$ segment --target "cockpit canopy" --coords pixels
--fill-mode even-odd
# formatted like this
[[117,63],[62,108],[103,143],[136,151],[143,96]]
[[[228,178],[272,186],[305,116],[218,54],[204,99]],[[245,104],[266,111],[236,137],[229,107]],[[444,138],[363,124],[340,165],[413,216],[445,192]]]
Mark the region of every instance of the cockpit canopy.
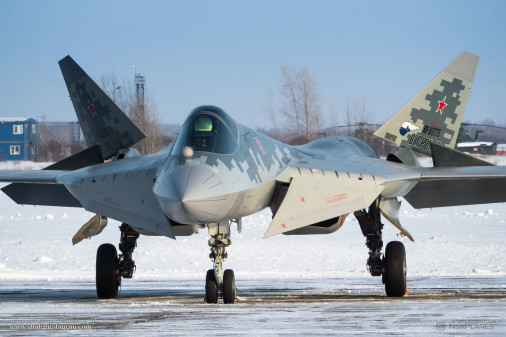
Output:
[[223,154],[230,154],[234,152],[238,145],[238,128],[234,120],[227,115],[222,109],[212,106],[204,106],[196,108],[192,111],[186,121],[183,125],[174,145],[172,154],[176,155],[181,154],[182,149],[186,146],[191,147],[196,152],[207,152]]

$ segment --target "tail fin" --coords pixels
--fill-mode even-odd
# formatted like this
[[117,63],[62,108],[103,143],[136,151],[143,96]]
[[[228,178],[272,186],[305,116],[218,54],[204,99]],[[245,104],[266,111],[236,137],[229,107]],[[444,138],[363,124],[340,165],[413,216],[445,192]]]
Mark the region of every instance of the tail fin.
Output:
[[381,127],[376,131],[375,135],[398,144],[407,148],[411,148],[424,154],[431,155],[430,142],[435,143],[453,149],[456,143],[465,108],[471,89],[479,57],[467,52],[463,52],[441,72]]
[[88,146],[99,145],[103,159],[106,160],[117,154],[119,150],[130,147],[145,137],[144,133],[128,118],[125,114],[99,87],[69,55],[59,61],[61,70],[85,138]]

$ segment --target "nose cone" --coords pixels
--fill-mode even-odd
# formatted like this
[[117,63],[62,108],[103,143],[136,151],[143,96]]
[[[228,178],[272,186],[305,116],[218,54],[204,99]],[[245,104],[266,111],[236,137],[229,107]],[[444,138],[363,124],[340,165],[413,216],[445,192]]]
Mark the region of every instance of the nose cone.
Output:
[[184,165],[162,173],[157,179],[153,189],[158,201],[166,215],[171,219],[179,223],[189,224],[217,222],[222,220],[227,213],[226,200],[228,190],[216,172],[210,166],[188,166]]

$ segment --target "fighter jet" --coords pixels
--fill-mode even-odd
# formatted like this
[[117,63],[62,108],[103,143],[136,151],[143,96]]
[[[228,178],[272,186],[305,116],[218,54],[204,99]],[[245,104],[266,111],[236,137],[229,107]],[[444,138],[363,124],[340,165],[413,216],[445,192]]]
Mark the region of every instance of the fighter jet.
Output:
[[[236,122],[232,117],[216,106],[201,106],[194,109],[184,123],[175,141],[156,154],[141,156],[131,147],[144,138],[143,133],[68,55],[59,64],[88,147],[83,151],[38,171],[0,170],[0,181],[13,183],[1,189],[18,204],[80,207],[97,214],[76,233],[73,242],[99,234],[106,225],[108,218],[120,221],[120,256],[113,244],[104,244],[98,247],[96,259],[96,289],[99,298],[116,298],[123,278],[131,278],[136,267],[132,256],[139,234],[172,237],[193,235],[200,229],[208,229],[213,268],[207,271],[205,286],[205,302],[216,303],[221,297],[225,303],[234,303],[237,297],[234,273],[231,269],[223,270],[223,262],[227,256],[226,248],[231,244],[231,227],[234,223],[241,230],[242,218],[269,207],[272,211],[272,221],[263,236],[329,234],[338,230],[350,213],[356,217],[369,249],[367,267],[372,276],[382,276],[387,296],[402,297],[407,292],[405,246],[399,241],[388,242],[383,255],[382,216],[412,241],[412,236],[401,224],[399,218],[400,197],[405,198],[415,209],[506,201],[506,167],[497,166],[457,151],[454,147],[478,63],[478,56],[463,51],[374,134],[399,145],[383,160],[368,144],[354,137],[325,137],[297,147],[284,144]],[[431,155],[434,167],[421,167],[415,152]]]

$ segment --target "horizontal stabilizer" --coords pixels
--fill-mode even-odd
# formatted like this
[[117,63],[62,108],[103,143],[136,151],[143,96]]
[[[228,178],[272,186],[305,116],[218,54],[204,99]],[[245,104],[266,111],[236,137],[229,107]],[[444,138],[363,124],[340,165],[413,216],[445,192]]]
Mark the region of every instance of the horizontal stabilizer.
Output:
[[431,150],[433,162],[433,167],[451,167],[474,166],[494,166],[494,164],[488,162],[475,157],[465,153],[455,150],[433,143],[431,143]]
[[101,154],[100,148],[98,145],[94,145],[83,150],[75,154],[61,160],[51,165],[44,168],[44,170],[76,170],[85,167],[91,166],[97,164],[103,163],[104,161]]
[[426,208],[488,203],[506,202],[506,166],[470,166],[468,167],[450,167],[424,168],[417,184],[404,197],[415,209]]
[[331,172],[333,173],[319,177],[313,176],[297,176],[292,178],[289,188],[270,225],[265,234],[264,238],[296,229],[366,208],[378,197],[384,187],[376,184],[372,176],[354,174],[343,172]]
[[54,185],[35,183],[14,183],[2,188],[2,191],[18,204],[23,205],[57,206],[60,207],[82,207],[81,203],[71,194],[63,184],[54,184]]
[[462,205],[479,204],[502,202],[506,202],[506,177],[502,178],[455,180],[420,181],[404,198],[416,209],[441,207]]

